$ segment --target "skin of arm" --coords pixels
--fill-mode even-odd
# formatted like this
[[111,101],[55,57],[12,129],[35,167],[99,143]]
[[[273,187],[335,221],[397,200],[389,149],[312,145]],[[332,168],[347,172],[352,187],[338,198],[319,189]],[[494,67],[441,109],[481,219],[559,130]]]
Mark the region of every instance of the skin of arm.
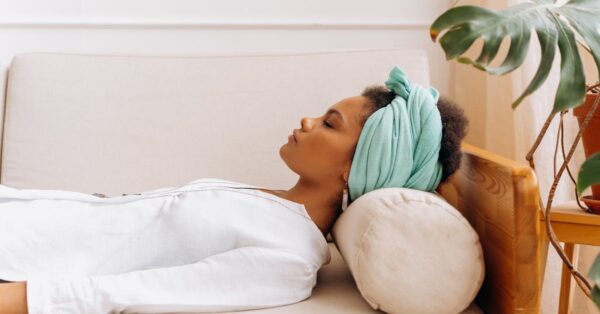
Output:
[[26,289],[26,282],[25,281],[21,282],[6,283],[0,284],[0,314],[27,314],[28,312],[27,306]]

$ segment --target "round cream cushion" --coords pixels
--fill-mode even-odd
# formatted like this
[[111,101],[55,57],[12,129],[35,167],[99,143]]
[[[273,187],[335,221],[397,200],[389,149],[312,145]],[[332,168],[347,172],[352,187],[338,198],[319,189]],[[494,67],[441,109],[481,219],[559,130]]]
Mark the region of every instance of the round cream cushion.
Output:
[[449,204],[439,194],[404,188],[386,188],[372,191],[363,195],[350,204],[346,210],[339,216],[332,229],[332,237],[345,262],[349,268],[361,294],[371,307],[389,313],[460,313],[472,303],[483,282],[485,270],[482,250],[478,235],[459,211]]

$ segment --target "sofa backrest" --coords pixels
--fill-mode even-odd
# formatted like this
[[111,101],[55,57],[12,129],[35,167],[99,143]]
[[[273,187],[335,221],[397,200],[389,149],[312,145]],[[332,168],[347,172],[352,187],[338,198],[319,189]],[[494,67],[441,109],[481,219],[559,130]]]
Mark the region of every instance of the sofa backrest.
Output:
[[332,105],[345,98],[359,94],[368,85],[383,84],[394,64],[403,67],[413,81],[425,85],[429,82],[427,57],[422,50],[370,50],[366,51],[324,52],[272,55],[165,57],[39,53],[22,54],[14,57],[9,67],[3,134],[0,183],[18,188],[61,189],[114,196],[124,193],[135,193],[157,188],[179,186],[199,178],[217,178],[279,189],[287,189],[295,183],[297,175],[287,168],[279,156],[279,147],[285,143],[292,130],[300,127],[300,118],[306,116],[320,116]]

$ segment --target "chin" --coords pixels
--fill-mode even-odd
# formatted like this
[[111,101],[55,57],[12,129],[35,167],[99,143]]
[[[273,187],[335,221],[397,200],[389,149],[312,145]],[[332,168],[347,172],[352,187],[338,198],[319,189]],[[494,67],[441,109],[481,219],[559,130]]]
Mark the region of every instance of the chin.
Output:
[[281,159],[286,165],[289,169],[298,174],[299,174],[297,170],[293,166],[293,162],[288,158],[290,157],[289,153],[287,149],[288,144],[285,144],[281,146],[279,150],[279,155]]
[[288,162],[288,153],[286,147],[286,143],[279,148],[279,156],[282,161],[289,167]]

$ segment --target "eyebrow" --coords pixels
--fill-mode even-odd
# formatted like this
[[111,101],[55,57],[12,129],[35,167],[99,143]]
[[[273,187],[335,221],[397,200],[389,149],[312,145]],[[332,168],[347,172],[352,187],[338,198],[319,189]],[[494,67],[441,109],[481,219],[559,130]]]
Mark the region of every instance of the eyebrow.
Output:
[[344,117],[337,109],[332,108],[327,111],[327,114],[337,114],[340,118],[343,123],[346,123],[346,121]]

